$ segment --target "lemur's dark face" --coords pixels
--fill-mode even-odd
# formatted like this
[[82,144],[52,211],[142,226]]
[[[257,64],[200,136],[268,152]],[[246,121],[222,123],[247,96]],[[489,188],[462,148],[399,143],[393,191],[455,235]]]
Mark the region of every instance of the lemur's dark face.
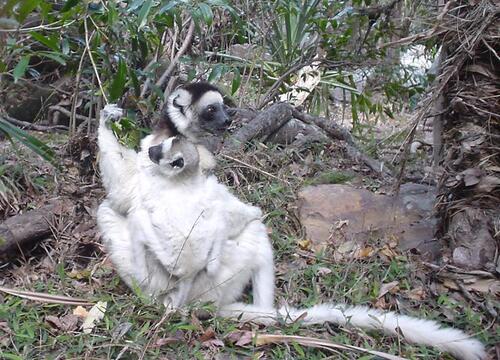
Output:
[[187,85],[177,90],[170,96],[167,111],[168,118],[166,120],[170,122],[169,126],[173,130],[173,134],[181,134],[187,137],[188,139],[197,143],[203,141],[203,138],[209,134],[219,136],[228,128],[231,123],[231,119],[228,113],[227,108],[224,104],[221,92],[215,87],[207,83],[200,82]]
[[199,126],[204,130],[211,133],[216,135],[220,135],[228,128],[231,123],[231,119],[227,112],[226,107],[223,103],[215,102],[204,106],[200,109],[199,120]]

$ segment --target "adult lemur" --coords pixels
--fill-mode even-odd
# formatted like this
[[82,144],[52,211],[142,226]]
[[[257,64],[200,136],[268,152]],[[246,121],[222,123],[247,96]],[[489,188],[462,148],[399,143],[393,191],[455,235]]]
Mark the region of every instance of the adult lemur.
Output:
[[[170,95],[162,112],[162,116],[155,130],[148,137],[151,144],[157,144],[169,137],[181,134],[185,136],[197,146],[200,158],[200,166],[205,170],[215,168],[215,161],[212,154],[205,146],[205,137],[212,135],[220,135],[230,125],[231,121],[223,101],[223,94],[214,86],[204,82],[196,82],[181,87]],[[109,146],[116,142],[112,132],[100,123],[98,141],[100,152],[100,170],[103,184],[108,194],[107,198],[110,208],[120,214],[126,214],[130,206],[130,201],[138,186],[136,177],[131,175],[136,173],[137,152],[121,146]],[[108,117],[112,116],[110,112],[120,117],[117,109],[109,108],[108,113],[103,115]]]
[[[196,147],[187,145],[184,140],[164,139],[156,142],[153,135],[143,141],[140,155],[129,153],[121,147],[105,124],[107,118],[121,115],[114,108],[107,108],[102,112],[103,118],[99,131],[99,143],[102,153],[101,167],[113,161],[113,156],[123,157],[136,162],[136,166],[120,169],[121,182],[111,181],[105,177],[113,174],[107,169],[102,169],[103,183],[107,182],[108,198],[99,208],[98,220],[106,246],[118,271],[128,284],[141,286],[154,296],[164,296],[179,305],[196,300],[215,302],[221,315],[268,324],[281,317],[285,321],[301,321],[306,324],[329,322],[379,330],[392,335],[402,335],[409,341],[433,346],[463,359],[483,359],[485,355],[483,345],[478,341],[469,337],[460,330],[440,327],[437,322],[408,317],[391,312],[383,313],[366,307],[337,304],[316,305],[309,309],[273,308],[274,288],[274,269],[271,246],[264,225],[255,219],[256,213],[245,213],[248,206],[238,201],[212,177],[205,176],[197,165]],[[224,210],[223,205],[212,202],[198,204],[192,199],[198,199],[197,189],[202,190],[202,194],[208,194],[213,185],[216,190],[212,193],[223,199],[228,196],[231,209]],[[235,303],[251,279],[254,293],[254,305]],[[161,203],[174,199],[169,206],[179,212],[179,217],[171,212],[168,218],[161,217],[155,220],[155,208],[162,208]],[[183,259],[178,250],[192,238],[190,253],[198,255],[197,260],[188,255]],[[128,204],[127,212],[120,214],[113,208],[112,202],[119,205]],[[179,231],[181,242],[172,244],[176,236],[161,236],[166,233],[171,234],[173,230]],[[229,225],[237,221],[238,226],[221,226],[217,231],[210,227],[220,221]],[[220,253],[219,263],[210,268],[210,261],[216,253]],[[187,279],[187,288],[182,286],[172,286],[172,277],[180,283]],[[160,194],[178,191],[179,197],[168,196],[165,200]],[[150,216],[151,227],[143,226],[144,222],[142,216]],[[201,238],[204,227],[208,233],[218,236]],[[126,187],[131,191],[125,194],[113,186]],[[209,221],[201,224],[200,217],[206,212]],[[142,181],[139,173],[145,170],[146,182]],[[190,219],[187,223],[181,223],[184,216]],[[135,212],[139,203],[139,217]],[[191,237],[193,231],[200,231]]]

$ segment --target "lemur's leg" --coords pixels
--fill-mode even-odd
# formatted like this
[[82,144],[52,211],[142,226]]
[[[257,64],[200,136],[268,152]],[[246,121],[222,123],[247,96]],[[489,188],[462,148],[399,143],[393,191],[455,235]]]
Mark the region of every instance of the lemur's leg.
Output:
[[240,235],[234,239],[225,242],[222,247],[222,260],[214,275],[210,276],[204,272],[200,272],[196,279],[188,301],[214,301],[218,306],[230,304],[240,299],[246,285],[252,280],[254,304],[266,308],[272,308],[274,297],[274,268],[272,248],[268,238],[266,226],[257,220],[250,223]]
[[122,115],[122,110],[115,105],[106,105],[101,112],[98,133],[98,142],[100,153],[100,158],[99,162],[101,178],[113,208],[124,214],[127,212],[130,207],[131,195],[134,191],[137,181],[137,172],[136,168],[137,154],[134,150],[121,146],[109,127],[112,121],[119,120]]
[[222,249],[224,242],[228,240],[225,238],[216,237],[218,238],[213,239],[212,247],[209,252],[208,256],[206,269],[209,276],[215,276],[218,270],[221,263]]
[[193,285],[194,281],[194,277],[187,277],[189,278],[179,279],[175,290],[170,292],[170,294],[165,297],[164,304],[167,308],[177,308],[181,307],[187,303],[188,297]]
[[97,213],[97,222],[102,236],[103,242],[112,262],[123,280],[132,288],[137,287],[143,287],[148,281],[148,272],[146,264],[146,257],[143,245],[133,241],[128,226],[128,219],[119,213],[113,208],[107,199],[99,207]]

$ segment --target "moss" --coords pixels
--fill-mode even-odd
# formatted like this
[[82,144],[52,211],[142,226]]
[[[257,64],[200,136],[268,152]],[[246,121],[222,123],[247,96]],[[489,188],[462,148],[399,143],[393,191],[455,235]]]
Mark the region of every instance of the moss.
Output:
[[354,175],[339,171],[329,171],[320,173],[313,178],[305,180],[304,185],[308,185],[331,184],[342,184],[347,182],[353,179]]

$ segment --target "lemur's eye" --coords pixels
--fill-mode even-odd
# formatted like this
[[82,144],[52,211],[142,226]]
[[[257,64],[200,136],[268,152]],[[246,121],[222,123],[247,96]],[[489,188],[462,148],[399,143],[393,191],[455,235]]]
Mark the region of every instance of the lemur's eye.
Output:
[[215,107],[210,105],[210,106],[207,107],[207,111],[208,113],[212,113],[215,112]]

